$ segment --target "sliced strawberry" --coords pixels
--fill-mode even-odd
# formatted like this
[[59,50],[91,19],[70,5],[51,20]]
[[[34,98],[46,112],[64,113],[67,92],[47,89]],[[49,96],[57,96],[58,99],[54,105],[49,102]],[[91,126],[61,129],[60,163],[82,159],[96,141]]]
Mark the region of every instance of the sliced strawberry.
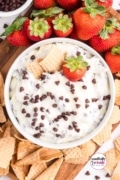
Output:
[[105,52],[105,59],[112,73],[116,73],[120,71],[120,45],[113,47],[112,49]]
[[29,20],[29,25],[27,30],[27,34],[29,38],[33,41],[39,41],[50,37],[52,33],[52,29],[51,25],[48,21],[43,18],[39,18],[37,17],[33,20]]
[[61,37],[66,37],[70,35],[73,29],[72,17],[68,16],[70,15],[64,14],[60,14],[57,16],[56,17],[52,22],[53,24],[53,29],[56,36]]
[[65,62],[65,64],[64,64],[62,69],[63,71],[64,76],[68,78],[70,81],[74,81],[74,82],[79,80],[83,77],[86,72],[88,64],[87,62],[83,60],[82,56],[78,55],[80,56],[75,57],[71,56],[73,57],[66,57]]

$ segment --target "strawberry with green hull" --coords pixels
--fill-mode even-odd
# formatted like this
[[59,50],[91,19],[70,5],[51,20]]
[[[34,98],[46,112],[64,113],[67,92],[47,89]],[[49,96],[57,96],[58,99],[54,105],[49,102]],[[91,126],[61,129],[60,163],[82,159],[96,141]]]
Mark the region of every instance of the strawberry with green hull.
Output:
[[81,0],[57,0],[57,3],[63,8],[68,11],[71,11],[76,9],[76,8],[80,7],[81,4]]
[[46,9],[56,5],[56,1],[54,0],[33,0],[33,6],[37,9]]
[[56,16],[54,20],[52,21],[54,34],[59,37],[66,37],[70,35],[73,29],[72,17],[66,14],[58,14],[60,15]]
[[86,41],[93,37],[94,35],[98,34],[100,30],[104,27],[106,20],[105,15],[106,9],[103,7],[98,5],[94,0],[86,0],[85,3],[85,7],[77,9],[73,14],[74,25],[75,25],[77,35],[80,40]]
[[81,55],[80,55],[76,57],[66,57],[65,62],[63,65],[62,69],[64,76],[70,80],[71,81],[75,82],[81,79],[82,79],[82,78],[85,74],[87,70],[88,63],[85,61],[83,59]]
[[28,37],[27,34],[26,30],[27,28],[27,24],[28,18],[24,17],[20,17],[16,19],[11,25],[6,28],[5,27],[5,32],[3,32],[0,36],[6,36],[9,43],[13,45],[14,46],[29,46],[31,43],[32,45],[32,43]]
[[38,41],[48,38],[52,35],[52,29],[51,25],[48,21],[43,18],[40,18],[36,17],[35,19],[31,20],[29,20],[27,31],[27,34],[30,40],[31,39],[33,41]]
[[89,41],[90,46],[96,50],[98,52],[103,52],[119,44],[120,40],[120,24],[117,20],[117,19],[113,17],[108,19],[107,19],[106,23],[102,30],[101,30],[99,34],[91,38]]
[[120,72],[120,45],[114,47],[110,50],[106,51],[104,57],[105,57],[105,61],[106,61],[112,73],[115,73]]

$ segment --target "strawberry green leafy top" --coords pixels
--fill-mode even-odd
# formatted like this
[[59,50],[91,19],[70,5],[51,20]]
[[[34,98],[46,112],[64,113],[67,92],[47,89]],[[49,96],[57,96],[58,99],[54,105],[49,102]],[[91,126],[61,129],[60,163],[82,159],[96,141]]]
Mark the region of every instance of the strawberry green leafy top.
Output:
[[111,53],[114,55],[120,55],[120,45],[118,45],[116,46],[111,49]]

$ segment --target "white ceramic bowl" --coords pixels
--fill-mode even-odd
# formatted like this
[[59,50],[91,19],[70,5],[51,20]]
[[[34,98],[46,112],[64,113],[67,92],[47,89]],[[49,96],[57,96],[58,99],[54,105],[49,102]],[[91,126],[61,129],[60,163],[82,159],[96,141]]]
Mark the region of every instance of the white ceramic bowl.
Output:
[[[67,38],[52,38],[50,39],[44,40],[40,42],[36,43],[25,50],[15,61],[11,67],[7,75],[5,85],[5,103],[8,114],[13,124],[20,133],[26,138],[32,142],[41,146],[45,146],[45,147],[61,149],[66,148],[74,147],[82,144],[89,140],[99,133],[106,124],[107,123],[113,109],[115,95],[114,82],[113,77],[107,65],[104,60],[97,52],[87,45],[79,41],[74,40]],[[107,74],[110,88],[110,92],[111,98],[109,102],[108,108],[105,115],[103,119],[100,123],[94,130],[84,137],[74,141],[66,143],[52,143],[39,140],[26,132],[24,128],[20,126],[12,111],[11,104],[10,106],[9,91],[10,85],[12,74],[13,76],[13,72],[16,68],[17,63],[21,63],[21,59],[28,53],[40,46],[48,44],[54,42],[60,42],[71,43],[75,45],[79,46],[90,52],[92,54],[98,57],[103,65],[104,66],[107,68]],[[105,87],[100,87],[103,88]]]
[[25,11],[29,6],[30,8],[30,6],[32,2],[32,0],[27,0],[22,6],[15,10],[6,12],[0,11],[0,17],[9,17],[19,15]]

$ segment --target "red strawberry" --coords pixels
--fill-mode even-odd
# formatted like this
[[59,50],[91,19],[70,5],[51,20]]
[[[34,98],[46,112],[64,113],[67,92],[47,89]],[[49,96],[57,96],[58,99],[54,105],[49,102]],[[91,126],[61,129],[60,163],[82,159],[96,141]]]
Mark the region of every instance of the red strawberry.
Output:
[[94,48],[96,51],[101,52],[102,52],[111,48],[117,45],[118,45],[118,44],[120,41],[120,23],[116,20],[118,19],[112,18],[111,18],[107,20],[106,23],[106,24],[99,34],[100,35],[97,35],[91,38],[89,41],[90,46]]
[[86,72],[88,64],[87,62],[83,60],[82,56],[78,55],[80,56],[75,57],[71,56],[73,57],[69,56],[71,57],[66,57],[65,62],[62,69],[63,71],[64,76],[68,78],[70,81],[74,81],[74,82],[79,80],[83,77]]
[[57,16],[56,17],[52,22],[53,24],[53,29],[56,36],[61,37],[65,37],[69,36],[73,29],[72,17],[71,17],[66,14],[60,14]]
[[107,7],[111,7],[113,3],[113,0],[96,0],[97,3],[102,6]]
[[105,59],[112,73],[116,73],[120,71],[120,45],[113,47],[112,49],[105,52]]
[[31,44],[30,41],[27,36],[25,31],[23,29],[21,30],[17,30],[13,32],[13,33],[8,36],[7,37],[8,42],[13,45],[16,46],[27,46]]
[[[105,25],[106,19],[104,15],[105,9],[104,7],[100,7],[96,4],[95,3],[89,4],[86,3],[86,7],[77,9],[73,14],[73,18],[76,30],[77,35],[80,40],[88,40],[95,35],[99,33],[99,32],[103,27]],[[93,1],[94,3],[94,0]]]
[[5,32],[0,36],[6,36],[8,41],[9,41],[9,43],[15,46],[27,46],[31,44],[31,42],[27,35],[26,29],[27,27],[27,19],[29,18],[23,17],[22,18],[20,17],[16,19],[11,25],[6,28],[5,27]]
[[78,7],[80,6],[81,2],[80,0],[57,0],[58,4],[63,8],[69,11],[74,10]]
[[50,37],[52,33],[52,29],[51,25],[48,21],[43,18],[37,18],[37,17],[33,20],[29,20],[29,24],[27,30],[27,34],[29,38],[33,41],[39,41]]
[[55,0],[33,0],[33,6],[37,9],[44,9],[51,8],[49,7],[55,6],[56,3]]

